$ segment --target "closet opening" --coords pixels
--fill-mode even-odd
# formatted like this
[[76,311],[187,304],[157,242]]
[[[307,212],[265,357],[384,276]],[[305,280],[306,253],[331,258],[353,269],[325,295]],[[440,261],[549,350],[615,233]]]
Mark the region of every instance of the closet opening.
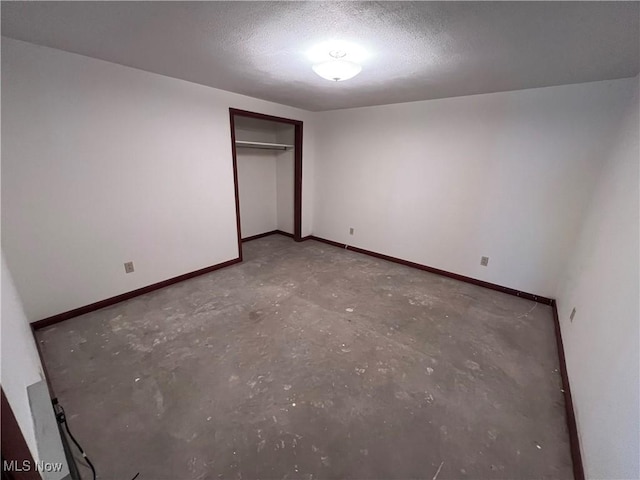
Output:
[[303,121],[296,120],[230,108],[230,119],[238,243],[239,255],[242,260],[242,241],[278,232],[290,236],[296,241],[302,241],[301,225],[302,215],[302,159]]

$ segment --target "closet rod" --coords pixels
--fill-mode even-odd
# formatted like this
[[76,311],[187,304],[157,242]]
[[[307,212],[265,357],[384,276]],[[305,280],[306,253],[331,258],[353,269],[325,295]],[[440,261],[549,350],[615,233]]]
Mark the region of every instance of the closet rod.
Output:
[[236,140],[236,147],[252,148],[267,149],[284,150],[288,150],[294,148],[294,145],[261,142],[249,141]]

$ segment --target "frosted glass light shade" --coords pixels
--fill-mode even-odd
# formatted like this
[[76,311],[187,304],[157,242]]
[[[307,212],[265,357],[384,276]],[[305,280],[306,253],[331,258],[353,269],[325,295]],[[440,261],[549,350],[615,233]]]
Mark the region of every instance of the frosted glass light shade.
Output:
[[312,66],[312,69],[321,77],[331,81],[342,81],[350,79],[357,75],[362,70],[361,66],[351,61],[336,59],[337,60],[332,60]]

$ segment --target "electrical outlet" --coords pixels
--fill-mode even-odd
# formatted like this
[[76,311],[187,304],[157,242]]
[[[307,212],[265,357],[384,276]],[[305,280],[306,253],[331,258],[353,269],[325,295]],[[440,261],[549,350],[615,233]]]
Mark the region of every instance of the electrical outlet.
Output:
[[574,307],[570,315],[570,321],[572,322],[576,313],[576,308]]
[[134,272],[134,267],[133,262],[126,262],[125,264],[124,262],[125,273],[130,273]]
[[349,234],[352,235],[354,234],[354,228],[350,228],[349,230]]
[[483,256],[482,255],[480,264],[483,266],[487,266],[489,261],[489,257]]

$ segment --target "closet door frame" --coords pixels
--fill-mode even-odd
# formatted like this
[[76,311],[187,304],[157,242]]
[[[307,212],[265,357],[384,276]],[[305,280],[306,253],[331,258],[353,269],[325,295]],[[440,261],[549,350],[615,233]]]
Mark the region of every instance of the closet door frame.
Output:
[[233,108],[229,108],[231,132],[231,138],[234,184],[238,246],[240,260],[242,260],[242,249],[239,194],[237,164],[237,156],[235,140],[235,123],[234,119],[238,116],[264,120],[293,125],[295,126],[294,154],[294,240],[298,242],[302,241],[302,161],[303,129],[303,121],[285,118]]

